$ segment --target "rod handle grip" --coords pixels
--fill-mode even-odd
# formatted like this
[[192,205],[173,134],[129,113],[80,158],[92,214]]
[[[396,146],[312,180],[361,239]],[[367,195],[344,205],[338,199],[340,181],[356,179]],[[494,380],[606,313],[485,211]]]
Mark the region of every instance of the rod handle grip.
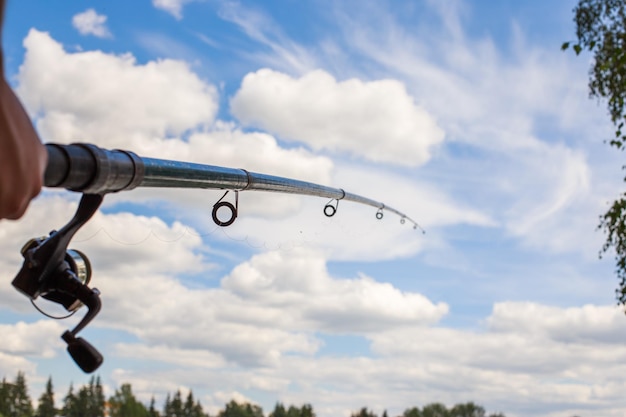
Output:
[[63,188],[88,194],[101,194],[132,189],[140,185],[144,177],[144,164],[142,159],[132,152],[120,150],[106,150],[91,144],[78,143],[67,145],[50,143],[45,145],[48,152],[48,163],[44,177],[44,185],[48,187]]

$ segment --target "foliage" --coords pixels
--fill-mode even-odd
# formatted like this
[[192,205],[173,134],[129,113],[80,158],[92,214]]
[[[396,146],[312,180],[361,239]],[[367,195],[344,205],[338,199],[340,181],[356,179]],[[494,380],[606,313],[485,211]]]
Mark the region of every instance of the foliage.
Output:
[[485,409],[482,407],[477,405],[472,402],[467,402],[469,403],[459,404],[455,405],[449,412],[450,417],[485,417]]
[[226,406],[224,410],[219,413],[218,417],[263,417],[263,413],[262,408],[257,405],[253,405],[248,403],[244,404],[240,404],[233,400],[231,400]]
[[269,415],[269,417],[287,417],[287,411],[283,404],[279,402],[277,402],[274,409]]
[[175,394],[173,399],[170,399],[169,393],[165,402],[163,414],[163,417],[181,417],[183,412],[182,407],[182,399],[180,389]]
[[[304,404],[299,410],[299,417],[316,417],[316,415],[311,404]],[[294,406],[290,406],[290,411],[291,409]],[[298,409],[295,407],[294,407],[294,408]]]
[[374,412],[369,410],[365,407],[364,407],[360,409],[360,411],[351,414],[351,417],[378,417]]
[[[580,0],[574,10],[574,21],[576,25],[577,43],[565,42],[562,46],[563,51],[571,46],[577,55],[586,50],[592,53],[594,59],[589,72],[589,91],[591,97],[606,100],[610,118],[615,127],[614,137],[609,141],[610,145],[623,150],[626,145],[623,129],[626,115],[626,3],[622,0]],[[626,305],[626,209],[625,193],[623,194],[600,219],[599,229],[604,229],[607,237],[600,254],[606,253],[611,247],[615,250],[616,272],[620,282],[616,292],[617,299],[621,304]]]
[[77,417],[75,413],[73,412],[75,403],[76,403],[76,398],[73,392],[73,384],[70,384],[69,391],[68,389],[68,394],[64,397],[63,402],[63,406],[60,411],[60,415],[64,417]]
[[0,385],[0,416],[7,416],[11,408],[10,404],[11,400],[12,384],[8,383],[4,377]]
[[14,405],[13,412],[9,414],[9,417],[29,417],[33,415],[33,409],[31,400],[28,394],[28,390],[24,374],[19,371],[13,388],[13,396],[12,400]]
[[32,417],[34,413],[31,400],[28,394],[28,390],[25,377],[22,372],[18,372],[17,376],[14,383],[8,383],[4,377],[0,385],[0,415],[7,417]]
[[[589,88],[591,97],[606,99],[611,120],[617,127],[614,139],[609,143],[621,150],[624,146],[624,137],[621,131],[626,115],[625,109],[626,87],[626,3],[622,0],[580,0],[574,11],[574,19],[578,41],[571,48],[578,54],[585,49],[592,52],[594,57],[594,61],[590,70]],[[562,49],[567,49],[570,45],[570,41],[563,44]]]
[[422,417],[422,413],[419,407],[411,407],[413,408],[406,409],[402,415],[402,417]]
[[423,407],[422,412],[422,417],[449,417],[449,413],[447,408],[444,404],[438,403],[432,403]]
[[151,401],[148,410],[148,417],[161,417],[159,412],[156,408],[155,404],[155,400],[154,395],[151,399]]
[[[472,402],[468,402],[466,403],[459,403],[448,409],[443,403],[431,403],[426,405],[421,409],[417,407],[406,409],[402,415],[402,417],[485,417],[486,413],[484,408]],[[505,415],[501,413],[494,414],[490,414],[489,417],[505,417]]]
[[54,393],[53,389],[52,380],[50,376],[46,385],[46,389],[44,393],[40,396],[36,413],[36,417],[57,417],[57,410],[55,406]]
[[622,197],[613,202],[609,210],[601,217],[599,228],[604,228],[606,235],[606,240],[602,248],[602,252],[607,252],[612,246],[615,251],[616,273],[620,281],[616,293],[617,299],[621,304],[626,305],[626,199]]
[[199,401],[194,401],[193,392],[190,390],[186,399],[185,403],[183,407],[183,417],[203,417],[207,416],[203,411],[203,409]]
[[71,384],[68,393],[65,397],[63,403],[63,407],[61,410],[61,416],[66,417],[81,417],[85,416],[98,417],[105,417],[105,399],[100,379],[100,377],[92,377],[88,385],[81,387],[76,395]]
[[[203,410],[202,406],[190,390],[184,400],[180,390],[173,395],[167,394],[162,413],[157,410],[153,396],[148,406],[138,400],[133,392],[130,384],[123,384],[105,401],[102,385],[99,377],[92,377],[87,385],[81,386],[76,393],[71,384],[63,401],[63,406],[59,411],[54,408],[54,393],[52,379],[48,379],[45,390],[40,396],[36,414],[33,410],[24,374],[20,372],[13,383],[2,380],[0,384],[0,417],[54,417],[58,416],[69,417],[99,416],[120,417],[210,417]],[[440,403],[433,403],[426,405],[421,409],[417,407],[407,409],[400,417],[486,417],[484,408],[472,402],[457,404],[450,409]],[[216,417],[264,417],[263,411],[260,406],[248,403],[238,403],[232,399]],[[268,417],[316,417],[312,404],[305,404],[299,407],[294,405],[286,406],[278,401]],[[359,411],[352,413],[352,417],[378,417],[373,411],[364,406]],[[489,417],[505,417],[503,413],[489,415]],[[388,417],[386,409],[381,416]]]
[[144,405],[137,400],[132,392],[131,384],[123,384],[109,400],[109,417],[148,417],[148,411]]
[[[163,417],[203,417],[208,416],[204,412],[200,402],[194,400],[193,392],[189,391],[185,401],[183,403],[181,391],[179,389],[172,399],[168,393],[167,399],[166,397],[163,413]],[[159,416],[154,408],[154,399],[152,399],[150,409],[151,409],[149,417]]]

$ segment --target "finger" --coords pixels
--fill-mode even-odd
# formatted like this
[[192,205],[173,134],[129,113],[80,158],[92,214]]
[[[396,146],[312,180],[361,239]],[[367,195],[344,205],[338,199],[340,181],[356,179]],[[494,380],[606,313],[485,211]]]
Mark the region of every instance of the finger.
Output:
[[0,219],[17,220],[21,218],[27,210],[30,199],[21,199],[19,200],[8,200],[12,203],[3,205],[3,209],[0,213]]

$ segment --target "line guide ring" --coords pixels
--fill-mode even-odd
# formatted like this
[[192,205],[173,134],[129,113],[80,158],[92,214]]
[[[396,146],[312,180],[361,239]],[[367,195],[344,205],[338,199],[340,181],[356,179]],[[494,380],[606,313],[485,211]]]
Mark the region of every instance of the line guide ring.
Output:
[[[331,199],[324,207],[323,211],[326,217],[333,217],[336,213],[338,208],[339,200],[337,199]],[[333,207],[332,202],[336,200],[336,204]]]
[[[226,191],[224,195],[214,204],[212,211],[212,218],[215,224],[222,227],[226,227],[231,225],[236,220],[238,213],[238,190],[235,190],[235,205],[227,201],[222,201],[229,191]],[[218,210],[223,207],[226,207],[230,212],[230,216],[228,220],[222,221],[218,218],[217,214]]]

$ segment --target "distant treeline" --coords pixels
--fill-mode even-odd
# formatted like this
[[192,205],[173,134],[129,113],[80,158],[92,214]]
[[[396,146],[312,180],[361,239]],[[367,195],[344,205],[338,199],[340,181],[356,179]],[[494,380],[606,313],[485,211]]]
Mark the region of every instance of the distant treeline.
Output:
[[[8,382],[5,377],[0,384],[0,417],[174,417],[210,417],[190,390],[184,398],[180,391],[167,395],[162,411],[156,409],[154,396],[147,406],[135,398],[130,384],[123,384],[109,399],[105,398],[99,377],[92,377],[89,383],[75,390],[71,384],[63,400],[61,408],[56,408],[52,379],[48,379],[45,390],[39,398],[35,409],[28,393],[27,383],[23,373],[19,372],[13,382]],[[506,417],[501,413],[487,415],[484,408],[471,402],[454,405],[451,409],[440,403],[432,403],[421,408],[415,407],[405,410],[401,417]],[[213,417],[265,417],[262,408],[254,404],[231,401]],[[306,404],[299,407],[292,405],[287,407],[281,403],[277,403],[267,417],[316,417],[312,405]],[[352,417],[380,417],[366,407],[352,413]],[[389,417],[386,410],[381,417]]]

